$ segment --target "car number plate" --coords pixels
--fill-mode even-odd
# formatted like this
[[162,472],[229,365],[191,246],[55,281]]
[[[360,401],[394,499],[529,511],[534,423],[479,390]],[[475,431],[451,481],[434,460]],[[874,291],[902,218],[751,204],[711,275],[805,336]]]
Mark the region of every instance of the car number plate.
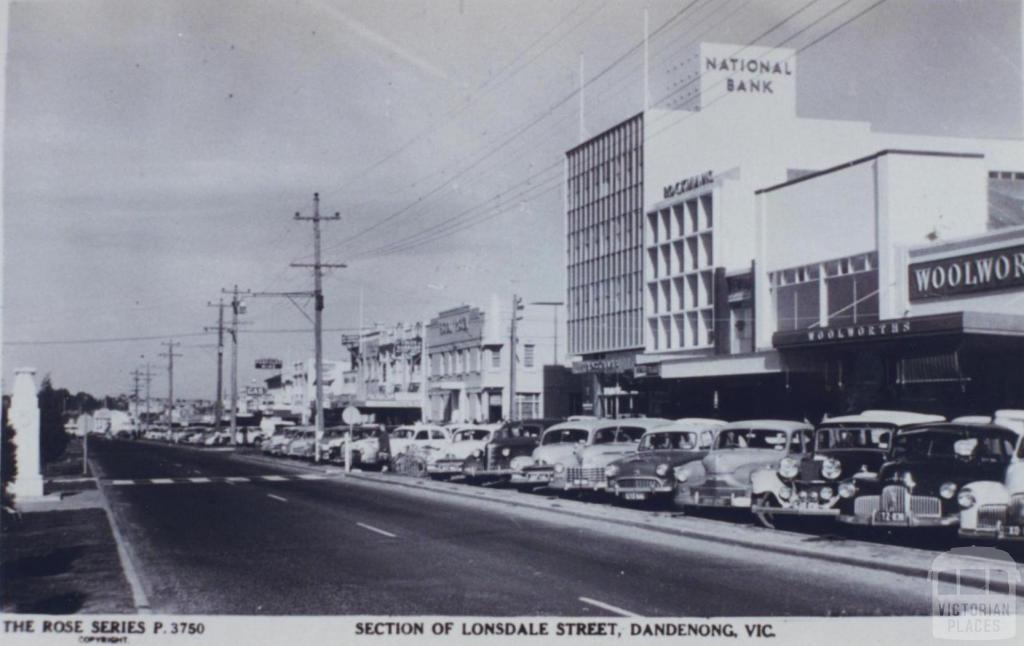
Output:
[[648,497],[646,493],[638,492],[631,492],[627,493],[624,493],[623,496],[625,500],[644,500]]
[[744,496],[737,496],[732,499],[732,505],[739,507],[747,507],[751,506],[752,502],[750,497]]
[[1024,534],[1024,526],[1018,525],[1009,525],[1004,527],[1004,531],[1007,536],[1020,537]]
[[877,522],[906,522],[907,518],[906,514],[903,512],[893,512],[879,511],[875,513]]

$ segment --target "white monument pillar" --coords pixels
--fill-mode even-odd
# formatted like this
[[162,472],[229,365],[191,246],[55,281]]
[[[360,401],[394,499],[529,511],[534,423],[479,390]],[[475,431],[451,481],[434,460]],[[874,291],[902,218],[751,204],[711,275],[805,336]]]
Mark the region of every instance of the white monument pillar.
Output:
[[43,497],[43,480],[41,474],[40,414],[33,368],[21,368],[15,370],[15,377],[10,409],[10,420],[15,431],[14,442],[16,449],[16,457],[17,473],[11,489],[17,498]]

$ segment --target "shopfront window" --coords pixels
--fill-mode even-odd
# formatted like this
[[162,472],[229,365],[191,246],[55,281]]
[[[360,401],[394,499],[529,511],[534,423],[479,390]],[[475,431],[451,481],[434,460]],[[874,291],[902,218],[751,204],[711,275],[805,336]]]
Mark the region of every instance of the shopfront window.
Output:
[[535,419],[540,418],[540,393],[517,393],[516,398],[517,419]]
[[866,256],[826,264],[826,284],[828,303],[828,326],[843,325],[879,321],[878,273]]
[[776,288],[777,321],[779,331],[788,331],[806,329],[819,323],[820,296],[818,282],[814,281],[783,285]]

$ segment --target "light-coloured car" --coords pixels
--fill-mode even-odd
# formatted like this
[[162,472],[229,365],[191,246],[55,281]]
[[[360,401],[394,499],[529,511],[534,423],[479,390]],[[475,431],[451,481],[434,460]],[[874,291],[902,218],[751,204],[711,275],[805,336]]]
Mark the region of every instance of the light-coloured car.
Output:
[[675,469],[676,488],[675,503],[684,506],[750,508],[752,500],[752,473],[765,468],[777,468],[782,459],[788,456],[802,456],[811,449],[814,428],[808,423],[769,419],[732,422],[720,428],[711,451],[701,460],[688,463]]
[[712,446],[718,430],[727,423],[720,420],[700,418],[683,418],[649,430],[642,437],[635,453],[614,461],[605,468],[608,490],[622,500],[631,501],[642,501],[654,498],[672,497],[675,489],[674,468],[705,457]]
[[958,496],[958,501],[961,506],[959,532],[963,537],[992,539],[1004,541],[1024,541],[1024,410],[1005,409],[996,412],[992,419],[993,423],[1017,432],[1016,443],[1002,482],[995,480],[988,480],[971,482],[962,488]]
[[261,449],[263,452],[271,455],[283,455],[287,446],[296,435],[299,427],[280,427],[274,431],[269,439],[262,444]]
[[482,457],[485,445],[492,439],[494,433],[503,425],[499,424],[473,424],[458,426],[453,430],[450,441],[438,450],[432,452],[427,456],[426,469],[427,473],[435,477],[448,477],[462,474],[463,465],[466,459],[474,455]]
[[375,435],[353,443],[353,460],[355,464],[370,467],[386,467],[394,457],[404,453],[411,452],[421,456],[425,460],[427,454],[444,446],[450,440],[450,431],[440,426],[429,424],[402,425],[387,433],[387,443],[390,450],[386,455],[381,451],[381,439]]
[[295,431],[291,441],[287,443],[284,449],[284,455],[296,458],[311,459],[314,457],[316,441],[316,428],[304,427]]

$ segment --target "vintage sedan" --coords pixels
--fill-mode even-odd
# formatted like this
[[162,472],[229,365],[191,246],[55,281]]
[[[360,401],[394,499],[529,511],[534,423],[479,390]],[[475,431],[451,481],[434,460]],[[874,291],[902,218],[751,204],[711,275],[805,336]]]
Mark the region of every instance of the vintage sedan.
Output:
[[1003,480],[988,480],[972,482],[963,487],[958,495],[958,502],[961,506],[959,532],[962,537],[993,539],[1003,541],[1024,541],[1024,410],[1000,410],[993,416],[992,421],[1017,433],[1017,444],[1005,473]]
[[720,428],[711,451],[701,460],[688,463],[675,469],[676,488],[675,503],[682,506],[738,508],[750,508],[752,501],[752,474],[761,469],[778,467],[783,458],[790,456],[802,456],[810,450],[814,428],[807,423],[778,420],[744,420],[730,423]]
[[358,425],[351,428],[347,426],[338,426],[325,429],[324,434],[320,442],[321,460],[338,463],[344,463],[344,449],[348,434],[351,429],[353,443],[373,436],[379,429],[379,425]]
[[529,457],[537,446],[544,431],[563,420],[542,418],[538,419],[517,420],[505,422],[500,428],[493,433],[490,440],[479,453],[471,454],[463,463],[462,470],[469,482],[497,482],[508,481],[514,472],[511,466],[512,461],[520,457]]
[[607,485],[604,469],[612,462],[626,454],[635,452],[640,438],[650,429],[666,424],[669,420],[658,418],[638,418],[619,420],[585,420],[554,425],[545,432],[538,447],[533,451],[532,464],[523,464],[519,473],[513,476],[512,483],[521,482],[524,476],[527,482],[533,482],[564,491],[585,490],[597,491],[606,489]]
[[431,477],[440,478],[461,475],[465,460],[472,455],[482,454],[485,446],[489,442],[493,435],[501,426],[500,424],[472,424],[456,426],[452,433],[451,440],[437,450],[429,452],[426,458],[426,471]]
[[874,477],[891,450],[893,439],[898,430],[915,424],[945,422],[942,416],[899,411],[867,410],[859,414],[836,417],[822,422],[815,431],[812,449],[808,454],[784,458],[777,468],[755,471],[751,478],[754,501],[752,510],[763,525],[773,528],[778,515],[795,515],[829,517],[838,515],[838,483],[846,479]]
[[923,527],[956,527],[960,521],[959,495],[963,487],[971,482],[1001,480],[1013,458],[1019,434],[1001,425],[963,422],[949,422],[921,425],[897,433],[889,460],[883,464],[874,478],[853,478],[843,481],[838,488],[840,496],[838,520],[842,523],[896,528]]
[[295,437],[298,432],[299,427],[282,427],[275,430],[269,439],[263,444],[261,448],[264,453],[277,456],[283,455],[288,445]]
[[439,426],[427,424],[403,425],[386,432],[388,452],[381,451],[381,438],[379,434],[353,442],[353,463],[369,467],[388,467],[394,457],[407,452],[418,454],[425,454],[438,449],[447,443],[450,437],[449,430]]
[[284,455],[290,457],[306,459],[312,459],[315,453],[316,437],[316,429],[305,427],[296,431],[290,442],[288,442],[284,449]]
[[671,498],[675,491],[674,468],[705,457],[713,444],[716,432],[727,423],[720,420],[697,418],[685,418],[671,422],[648,431],[643,435],[637,448],[637,453],[618,459],[606,467],[607,489],[621,500],[640,501],[656,498]]

